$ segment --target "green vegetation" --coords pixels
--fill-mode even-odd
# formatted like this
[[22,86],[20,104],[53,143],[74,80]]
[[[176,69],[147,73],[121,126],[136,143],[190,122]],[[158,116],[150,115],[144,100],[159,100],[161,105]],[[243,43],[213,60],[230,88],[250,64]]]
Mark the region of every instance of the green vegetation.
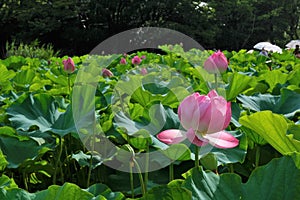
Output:
[[[178,106],[182,99],[192,92],[207,94],[215,79],[204,72],[202,63],[212,51],[202,51],[194,49],[184,53],[180,46],[171,49],[163,45],[166,55],[158,55],[153,53],[141,52],[124,57],[128,64],[120,64],[121,55],[73,57],[76,69],[71,75],[64,72],[62,60],[67,58],[52,57],[47,60],[43,59],[18,56],[12,56],[0,61],[0,199],[71,199],[171,199],[299,199],[300,161],[300,137],[299,133],[300,89],[300,59],[295,58],[291,52],[284,50],[282,54],[273,53],[271,57],[263,57],[256,51],[250,54],[245,50],[224,52],[230,62],[228,70],[219,76],[219,91],[232,105],[232,120],[227,130],[239,140],[239,146],[231,149],[219,149],[211,146],[209,157],[200,158],[200,168],[194,168],[194,148],[185,143],[175,145],[169,147],[156,139],[155,135],[166,129],[178,129],[180,125],[177,113]],[[140,154],[147,152],[159,151],[172,160],[177,160],[171,165],[164,166],[163,160],[148,160],[149,166],[162,165],[157,171],[140,174],[119,171],[108,166],[109,162],[120,162],[124,156],[121,149],[132,155],[132,159],[128,164],[136,173]],[[84,142],[84,137],[94,136],[94,130],[104,132],[94,141],[93,146],[101,146],[102,136],[113,142],[116,151],[94,153]],[[82,78],[86,78],[94,87],[90,90],[86,87],[80,97],[87,97],[94,90],[95,99],[94,103],[74,99],[74,94]],[[78,114],[89,116],[88,110],[84,106],[95,106],[95,121],[91,120],[77,133],[78,121],[73,120]],[[115,75],[105,78],[95,72],[105,67]],[[139,66],[131,64],[131,59],[136,55],[146,55]],[[94,71],[82,70],[89,65],[97,66]],[[147,74],[140,74],[141,67],[147,68]]]

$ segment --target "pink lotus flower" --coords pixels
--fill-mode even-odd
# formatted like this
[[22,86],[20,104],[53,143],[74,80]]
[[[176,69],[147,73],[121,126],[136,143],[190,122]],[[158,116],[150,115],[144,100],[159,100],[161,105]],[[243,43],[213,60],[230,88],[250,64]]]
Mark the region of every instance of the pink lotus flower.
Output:
[[146,59],[146,57],[147,56],[143,55],[141,57],[142,60]]
[[62,62],[64,66],[64,71],[68,73],[73,73],[75,70],[75,66],[74,62],[71,57],[70,58],[69,56],[67,60],[63,60]]
[[194,144],[198,146],[203,146],[209,144],[219,148],[232,148],[238,145],[239,141],[235,137],[228,133],[223,130],[229,125],[231,117],[231,103],[226,101],[222,96],[219,96],[215,90],[211,90],[207,95],[200,95],[199,93],[195,93],[185,98],[181,103],[178,109],[178,114],[181,124],[187,131],[187,132],[172,129],[163,131],[157,135],[158,139],[168,144],[174,144],[178,143],[187,138]]
[[146,75],[148,72],[146,68],[142,68],[141,70],[141,74],[144,75]]
[[210,73],[216,73],[221,72],[219,73],[225,72],[228,67],[228,62],[226,57],[219,49],[218,51],[214,53],[209,57],[208,58],[204,63],[204,69]]
[[132,64],[137,65],[139,65],[141,63],[142,59],[140,58],[138,57],[140,56],[134,56],[132,59]]
[[127,62],[125,58],[121,58],[120,63],[120,64],[124,65],[128,63]]
[[109,77],[113,76],[113,73],[109,70],[105,68],[103,68],[102,71],[102,76],[105,77]]

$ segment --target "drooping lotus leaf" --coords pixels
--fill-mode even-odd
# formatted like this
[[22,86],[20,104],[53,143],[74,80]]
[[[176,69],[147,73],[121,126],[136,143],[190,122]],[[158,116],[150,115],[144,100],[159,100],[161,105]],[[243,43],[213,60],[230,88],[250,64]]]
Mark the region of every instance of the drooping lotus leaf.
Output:
[[275,114],[269,111],[262,111],[249,115],[251,116],[245,116],[241,117],[239,122],[244,126],[252,130],[263,138],[278,151],[282,154],[285,155],[292,152],[300,152],[300,141],[293,138],[293,134],[287,134],[288,128],[288,123],[284,117],[278,114]]
[[275,113],[282,114],[287,117],[292,117],[296,114],[295,113],[300,111],[300,94],[291,90],[285,89],[285,88],[281,90],[281,95],[262,94],[258,94],[253,96],[240,95],[236,98],[241,102],[243,107],[254,111],[258,111],[269,110]]
[[61,136],[63,136],[69,133],[75,133],[76,131],[73,120],[71,106],[68,106],[65,112],[59,111],[59,103],[51,96],[47,94],[38,94],[34,95],[30,94],[25,100],[20,103],[16,102],[7,109],[7,113],[11,122],[16,129],[27,131],[33,126],[37,126],[41,132],[50,131]]

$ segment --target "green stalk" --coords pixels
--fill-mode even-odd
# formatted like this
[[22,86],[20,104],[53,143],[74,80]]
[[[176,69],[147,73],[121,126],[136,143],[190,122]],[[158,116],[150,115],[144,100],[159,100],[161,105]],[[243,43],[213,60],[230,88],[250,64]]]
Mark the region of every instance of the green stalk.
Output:
[[70,74],[69,73],[67,77],[68,81],[68,93],[70,97],[71,89],[70,78]]
[[[63,149],[63,140],[60,136],[59,138],[59,150],[58,154],[57,161],[55,164],[55,168],[53,178],[53,184],[55,185],[57,180],[57,178],[56,180],[57,176],[58,166],[60,162]],[[63,173],[62,170],[61,173]],[[62,175],[63,177],[63,174]]]
[[138,171],[138,175],[140,180],[141,188],[143,196],[146,194],[146,191],[144,182],[141,170],[139,165],[137,161],[133,158],[133,161]]
[[199,147],[197,145],[193,145],[195,146],[195,168],[197,168],[198,170],[199,166]]
[[95,128],[96,124],[94,124],[93,127],[93,131],[92,135],[93,133],[92,139],[92,143],[91,156],[89,166],[87,181],[87,186],[88,188],[90,184],[90,180],[92,169],[93,155],[95,147]]
[[131,194],[131,195],[133,199],[135,195],[134,194],[134,184],[133,180],[134,182],[133,175],[133,170],[132,169],[134,164],[130,161],[129,166],[130,164],[129,168],[130,166],[130,180]]
[[29,191],[28,190],[27,177],[26,173],[24,171],[22,172],[23,176],[23,183],[24,181],[25,190]]
[[145,171],[144,178],[145,190],[147,193],[148,179],[148,175],[149,161],[150,157],[149,159],[149,146],[147,143],[147,146],[145,158],[146,159],[145,164]]
[[259,165],[260,155],[260,150],[261,150],[259,145],[257,145],[256,148],[255,163],[255,167],[256,169]]
[[214,74],[215,82],[215,89],[217,92],[218,88],[218,84],[217,73]]
[[169,181],[175,180],[174,179],[174,166],[172,162],[169,166]]
[[234,173],[234,168],[232,163],[229,163],[228,165],[229,171],[230,173]]
[[89,187],[90,183],[90,180],[92,169],[93,153],[91,153],[91,156],[89,164],[88,174],[87,179],[87,183],[86,187]]

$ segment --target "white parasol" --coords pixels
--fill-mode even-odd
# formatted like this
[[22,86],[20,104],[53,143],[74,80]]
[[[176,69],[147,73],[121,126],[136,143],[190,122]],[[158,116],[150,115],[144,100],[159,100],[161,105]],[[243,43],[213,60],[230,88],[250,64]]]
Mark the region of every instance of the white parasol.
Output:
[[291,40],[288,44],[284,45],[289,48],[294,49],[295,49],[297,44],[298,45],[300,46],[300,40]]
[[278,46],[270,43],[271,42],[261,42],[257,43],[255,46],[254,44],[254,48],[259,50],[266,49],[264,50],[271,52],[269,51],[280,53],[282,53],[282,49]]

